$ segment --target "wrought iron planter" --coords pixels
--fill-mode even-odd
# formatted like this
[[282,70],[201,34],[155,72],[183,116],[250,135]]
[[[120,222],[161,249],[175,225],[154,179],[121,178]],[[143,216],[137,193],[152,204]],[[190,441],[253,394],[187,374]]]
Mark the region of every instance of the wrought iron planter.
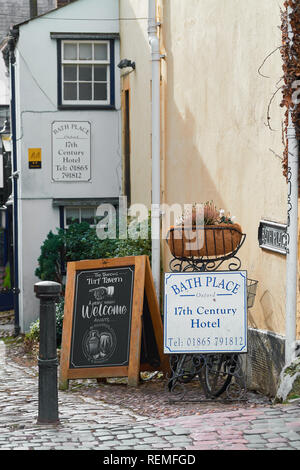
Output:
[[[200,384],[206,399],[215,399],[225,395],[227,400],[243,400],[246,395],[246,380],[243,372],[241,354],[232,353],[214,353],[170,355],[170,362],[171,374],[167,385],[170,392],[170,401],[184,401],[187,390],[187,384],[191,382]],[[177,229],[184,233],[181,227],[172,227],[169,232],[168,245],[174,257],[170,262],[170,271],[177,272],[217,271],[224,262],[229,271],[240,270],[241,262],[237,255],[246,238],[239,225],[222,224],[222,225],[203,227],[196,232],[199,239],[199,248],[188,251],[185,246],[185,238],[175,237],[174,233]],[[258,281],[251,279],[247,279],[247,309],[251,308],[254,303]],[[188,401],[203,401],[197,393],[197,387],[191,387],[192,394],[188,393]],[[189,228],[195,232],[195,226]],[[189,242],[194,241],[191,236]]]
[[171,272],[202,271],[216,271],[224,262],[228,261],[228,270],[239,270],[241,266],[241,260],[236,256],[245,240],[246,234],[242,233],[240,225],[236,224],[220,224],[218,225],[209,225],[196,228],[196,226],[185,227],[184,231],[181,227],[171,227],[168,233],[167,239],[167,243],[173,256],[170,263]]
[[243,236],[241,227],[237,224],[220,224],[218,225],[190,226],[185,225],[176,227],[171,227],[168,233],[167,240],[171,253],[176,257],[185,258],[196,257],[194,258],[209,257],[224,256],[235,251],[241,242]]

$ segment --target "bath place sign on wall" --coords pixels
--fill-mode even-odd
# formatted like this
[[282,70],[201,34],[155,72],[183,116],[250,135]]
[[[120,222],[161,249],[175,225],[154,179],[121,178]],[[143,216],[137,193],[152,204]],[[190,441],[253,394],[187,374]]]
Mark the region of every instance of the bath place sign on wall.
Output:
[[259,246],[264,249],[278,253],[285,254],[287,253],[287,242],[288,238],[287,231],[287,225],[281,224],[274,222],[263,220],[261,220],[259,225],[258,234]]
[[83,182],[90,181],[91,177],[91,153],[90,149],[91,143],[91,126],[89,121],[56,121],[52,123],[52,180],[58,182]]
[[226,272],[169,273],[165,273],[164,324],[164,352],[168,354],[179,353],[221,353],[225,352],[234,353],[247,353],[247,271],[224,271]]

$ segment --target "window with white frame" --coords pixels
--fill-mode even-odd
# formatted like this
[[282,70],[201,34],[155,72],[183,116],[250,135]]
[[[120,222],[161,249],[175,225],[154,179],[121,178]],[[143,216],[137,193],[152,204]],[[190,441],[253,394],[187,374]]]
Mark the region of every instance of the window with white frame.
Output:
[[81,206],[76,207],[70,206],[71,207],[66,207],[64,212],[65,216],[64,225],[66,229],[69,226],[74,223],[78,223],[85,222],[92,226],[96,226],[100,218],[96,216],[97,206],[93,207],[90,206],[86,207],[79,207]]
[[111,92],[113,71],[113,65],[111,59],[111,50],[113,42],[109,40],[97,40],[93,41],[85,40],[78,41],[72,40],[62,40],[61,43],[61,100],[61,105],[101,105],[105,106],[112,105],[112,96]]

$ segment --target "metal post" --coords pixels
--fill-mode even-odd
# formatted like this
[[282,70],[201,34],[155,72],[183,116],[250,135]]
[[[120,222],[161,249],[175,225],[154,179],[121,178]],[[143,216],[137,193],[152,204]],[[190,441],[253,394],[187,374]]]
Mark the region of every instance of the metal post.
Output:
[[151,50],[152,74],[152,193],[151,216],[152,253],[151,262],[153,277],[158,300],[159,302],[160,294],[160,208],[160,201],[161,197],[160,190],[161,183],[160,166],[160,81],[160,59],[161,61],[159,39],[157,35],[156,10],[156,0],[148,0],[148,13],[149,17],[148,30],[149,42]]
[[39,359],[38,363],[39,367],[39,399],[38,424],[56,424],[59,422],[58,413],[57,365],[58,366],[56,347],[56,325],[55,302],[61,291],[61,285],[55,282],[48,281],[39,282],[34,285],[34,290],[37,296],[40,300],[40,332]]
[[[298,169],[299,147],[295,126],[293,122],[291,107],[288,116],[288,127],[287,131],[288,149],[288,207],[287,228],[288,242],[286,276],[286,329],[285,352],[285,362],[287,366],[295,357],[296,325],[297,300],[298,266]],[[292,13],[292,7],[288,7],[288,33],[290,44],[290,51],[292,50],[293,38],[293,33],[290,16]]]
[[12,173],[13,177],[12,182],[13,206],[13,217],[12,221],[13,227],[13,263],[12,267],[13,277],[14,311],[15,326],[14,329],[14,335],[18,336],[20,332],[19,307],[19,242],[19,232],[18,223],[19,216],[18,203],[18,185],[17,152],[16,129],[16,88],[15,65],[15,48],[17,37],[17,31],[11,28],[8,42],[9,46],[11,90],[11,100],[10,104],[11,110],[12,150]]

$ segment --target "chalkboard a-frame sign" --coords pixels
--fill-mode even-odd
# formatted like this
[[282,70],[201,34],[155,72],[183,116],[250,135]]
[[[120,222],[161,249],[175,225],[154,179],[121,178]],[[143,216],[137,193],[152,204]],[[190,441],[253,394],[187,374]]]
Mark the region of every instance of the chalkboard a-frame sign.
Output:
[[128,377],[128,386],[138,386],[140,371],[162,370],[166,372],[168,368],[167,356],[163,354],[163,328],[148,256],[131,257],[70,262],[67,266],[67,278],[60,369],[59,388],[67,389],[69,379],[86,378]]

